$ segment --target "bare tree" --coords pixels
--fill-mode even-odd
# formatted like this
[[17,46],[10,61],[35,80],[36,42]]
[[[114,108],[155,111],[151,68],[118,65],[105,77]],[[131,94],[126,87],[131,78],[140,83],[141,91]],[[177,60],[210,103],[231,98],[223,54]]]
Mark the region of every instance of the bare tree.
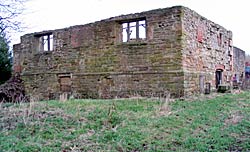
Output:
[[[24,2],[26,2],[29,0],[0,0],[0,84],[1,84],[7,81],[11,76],[12,57],[10,43],[10,37],[11,33],[22,31],[21,30],[23,27],[21,23],[21,16],[20,16],[24,11],[25,5],[24,7]],[[6,88],[7,90],[6,86],[4,87],[0,86],[0,101],[1,99],[1,88]],[[13,85],[13,83],[10,84]]]
[[20,19],[17,18],[23,13],[24,9],[24,2],[28,1],[26,0],[0,0],[0,34],[4,32],[6,33],[7,32],[12,30],[16,31],[20,31],[21,27],[21,23]]

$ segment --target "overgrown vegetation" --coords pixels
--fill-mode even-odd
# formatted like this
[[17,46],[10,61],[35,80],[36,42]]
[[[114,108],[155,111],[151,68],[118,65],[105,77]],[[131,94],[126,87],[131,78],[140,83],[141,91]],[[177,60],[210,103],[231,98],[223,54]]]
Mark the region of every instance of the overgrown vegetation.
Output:
[[[0,84],[2,84],[6,81],[11,77],[11,69],[12,71],[11,66],[12,68],[11,62],[12,58],[10,53],[9,51],[9,47],[8,45],[9,43],[4,32],[0,32],[0,76],[1,74],[0,79]],[[1,23],[0,25],[1,27]]]
[[206,100],[166,102],[168,101],[156,101],[145,99],[103,100],[70,100],[65,102],[53,101],[22,103],[17,104],[9,103],[2,103],[0,108],[0,149],[3,151],[250,151],[250,93],[246,92],[237,95],[229,94],[212,99]]
[[0,102],[15,102],[13,103],[22,102],[28,102],[29,100],[29,99],[25,94],[25,90],[23,82],[23,80],[21,79],[19,74],[15,74],[17,75],[11,77],[7,82],[1,85],[0,86]]

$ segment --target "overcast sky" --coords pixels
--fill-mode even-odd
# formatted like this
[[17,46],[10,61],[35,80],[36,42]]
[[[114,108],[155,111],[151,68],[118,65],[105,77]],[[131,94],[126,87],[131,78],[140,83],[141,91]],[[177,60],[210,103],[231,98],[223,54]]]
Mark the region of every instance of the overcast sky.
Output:
[[14,34],[13,43],[19,43],[19,37],[24,34],[42,31],[45,30],[50,30],[67,27],[75,25],[84,24],[120,15],[140,12],[155,9],[169,7],[177,5],[180,5],[188,7],[208,19],[220,25],[233,32],[233,41],[234,45],[244,50],[248,54],[250,54],[250,43],[248,40],[248,36],[250,36],[250,22],[249,20],[250,10],[249,0],[216,0],[31,0],[26,4],[27,10],[22,20],[28,28],[22,33]]

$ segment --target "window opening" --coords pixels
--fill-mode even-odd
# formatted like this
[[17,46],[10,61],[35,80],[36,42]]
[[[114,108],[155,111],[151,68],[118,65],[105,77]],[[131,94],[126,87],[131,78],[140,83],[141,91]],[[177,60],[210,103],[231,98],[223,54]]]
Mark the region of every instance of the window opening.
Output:
[[218,46],[222,46],[222,33],[219,33],[217,40],[218,38]]
[[43,51],[52,51],[53,49],[53,36],[52,32],[48,33],[45,33],[34,35],[36,39],[36,43],[35,43],[38,50],[38,51],[42,52]]
[[42,40],[41,43],[42,41],[43,51],[52,51],[53,49],[53,35],[51,34],[47,34],[49,35],[45,35],[41,37]]
[[123,34],[123,42],[128,42],[132,40],[138,40],[145,39],[146,37],[146,21],[144,20],[138,20],[140,21],[135,21],[123,23],[122,25],[123,31],[122,36]]

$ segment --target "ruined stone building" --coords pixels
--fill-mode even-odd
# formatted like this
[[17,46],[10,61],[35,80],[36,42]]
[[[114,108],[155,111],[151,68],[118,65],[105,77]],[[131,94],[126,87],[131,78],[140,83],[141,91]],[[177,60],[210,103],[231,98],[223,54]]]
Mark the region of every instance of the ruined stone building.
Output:
[[181,6],[175,6],[170,8],[158,9],[135,14],[123,15],[107,19],[84,25],[73,26],[68,28],[38,32],[25,35],[21,37],[21,43],[14,45],[14,72],[20,73],[25,82],[26,91],[30,96],[34,95],[39,96],[39,99],[53,99],[58,98],[60,94],[66,92],[78,98],[102,98],[129,97],[135,95],[148,96],[161,96],[169,92],[173,97],[188,96],[192,94],[203,93],[206,83],[211,84],[211,89],[215,89],[220,84],[229,84],[233,73],[233,57],[232,32],[217,24],[201,16],[188,8]]

